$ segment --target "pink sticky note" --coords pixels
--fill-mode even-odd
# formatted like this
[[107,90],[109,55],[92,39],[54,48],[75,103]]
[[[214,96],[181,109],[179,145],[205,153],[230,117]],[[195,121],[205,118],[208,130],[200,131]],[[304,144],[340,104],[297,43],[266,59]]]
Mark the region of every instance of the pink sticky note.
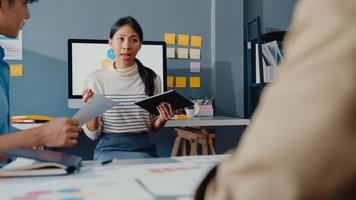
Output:
[[200,73],[200,62],[190,62],[190,72]]

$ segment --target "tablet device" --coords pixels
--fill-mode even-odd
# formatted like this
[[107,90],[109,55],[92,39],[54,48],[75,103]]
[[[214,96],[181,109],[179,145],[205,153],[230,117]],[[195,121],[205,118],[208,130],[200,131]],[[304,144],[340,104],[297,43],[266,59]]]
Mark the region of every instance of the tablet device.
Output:
[[189,107],[194,105],[194,103],[184,97],[180,94],[173,90],[169,90],[169,91],[156,95],[152,96],[140,101],[135,102],[135,104],[151,113],[155,115],[159,115],[159,113],[156,107],[162,103],[168,103],[172,105],[173,110],[181,109],[182,108]]

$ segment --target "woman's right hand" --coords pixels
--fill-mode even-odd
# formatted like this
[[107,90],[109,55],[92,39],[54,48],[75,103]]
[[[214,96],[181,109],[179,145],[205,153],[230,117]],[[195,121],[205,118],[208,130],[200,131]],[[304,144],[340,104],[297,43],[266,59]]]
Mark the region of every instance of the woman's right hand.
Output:
[[88,88],[84,90],[82,94],[82,98],[84,103],[87,103],[91,97],[92,98],[94,96],[94,92],[92,91],[93,90]]

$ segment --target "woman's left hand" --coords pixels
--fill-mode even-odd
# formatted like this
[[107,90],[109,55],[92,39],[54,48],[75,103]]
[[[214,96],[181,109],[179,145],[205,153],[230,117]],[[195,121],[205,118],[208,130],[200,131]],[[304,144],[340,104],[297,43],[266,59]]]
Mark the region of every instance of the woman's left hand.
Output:
[[157,105],[157,109],[159,113],[158,120],[160,120],[160,121],[165,123],[165,122],[174,117],[175,113],[173,110],[171,105],[166,103],[161,103],[158,107]]

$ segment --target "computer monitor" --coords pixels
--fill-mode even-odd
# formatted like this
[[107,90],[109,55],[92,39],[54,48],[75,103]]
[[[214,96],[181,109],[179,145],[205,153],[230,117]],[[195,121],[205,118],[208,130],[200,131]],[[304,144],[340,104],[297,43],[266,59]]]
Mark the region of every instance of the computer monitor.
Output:
[[[69,39],[68,42],[68,108],[80,108],[83,104],[81,94],[83,90],[84,82],[88,74],[102,67],[108,67],[112,62],[114,58],[113,52],[108,44],[108,40],[99,40],[77,39]],[[152,41],[144,41],[141,48],[136,57],[146,66],[151,68],[161,79],[162,91],[160,92],[166,91],[166,45],[164,42]]]

